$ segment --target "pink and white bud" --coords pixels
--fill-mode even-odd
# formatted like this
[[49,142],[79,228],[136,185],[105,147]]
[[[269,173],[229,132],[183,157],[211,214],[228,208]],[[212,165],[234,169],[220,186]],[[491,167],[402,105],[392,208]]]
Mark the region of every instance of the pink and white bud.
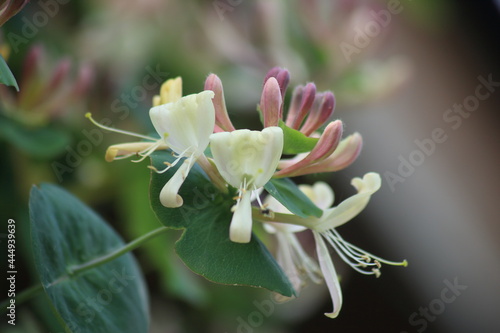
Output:
[[290,74],[288,70],[283,68],[277,67],[273,67],[272,69],[268,71],[264,80],[264,85],[268,80],[269,78],[274,77],[277,81],[280,88],[281,95],[283,100],[284,100],[286,92],[286,90],[290,81]]
[[329,157],[322,161],[301,169],[298,173],[294,174],[294,176],[316,173],[333,172],[341,170],[347,167],[353,163],[359,155],[362,147],[362,136],[358,133],[354,133],[341,141],[336,150]]
[[302,159],[290,165],[276,173],[275,173],[274,177],[293,177],[297,175],[302,174],[302,170],[327,159],[336,151],[341,139],[343,131],[343,123],[339,120],[330,123],[325,129],[316,145],[309,154],[308,154]]
[[261,97],[260,108],[262,112],[264,121],[264,127],[278,126],[279,122],[282,118],[282,96],[280,91],[280,87],[277,80],[273,77],[270,77],[266,82],[263,88],[262,96]]
[[335,105],[335,98],[332,92],[328,91],[326,92],[317,94],[315,100],[314,104],[310,113],[306,121],[300,130],[304,135],[309,136],[315,131],[321,127],[329,118],[333,114]]
[[297,130],[299,129],[303,121],[309,112],[314,102],[316,94],[316,87],[314,83],[308,83],[305,87],[299,86],[295,89],[294,94],[292,98],[292,103],[289,110],[286,122],[287,126]]
[[214,91],[215,95],[212,101],[214,105],[216,118],[215,122],[218,127],[224,131],[234,131],[235,129],[228,115],[227,111],[224,97],[224,93],[222,83],[219,77],[215,74],[210,74],[205,81],[204,90],[209,90]]

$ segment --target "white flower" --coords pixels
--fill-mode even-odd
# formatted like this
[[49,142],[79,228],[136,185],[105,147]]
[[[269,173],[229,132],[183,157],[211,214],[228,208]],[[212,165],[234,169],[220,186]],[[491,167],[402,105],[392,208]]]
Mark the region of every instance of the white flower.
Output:
[[157,172],[162,173],[178,163],[182,158],[186,158],[176,172],[165,185],[160,193],[160,201],[164,206],[172,208],[179,207],[183,204],[183,200],[178,194],[179,189],[187,176],[191,168],[199,157],[202,156],[209,143],[209,139],[214,129],[215,123],[215,112],[212,100],[214,93],[211,91],[204,91],[200,93],[185,96],[174,102],[153,107],[150,111],[150,117],[154,127],[160,136],[164,141],[177,155],[177,159],[171,164],[167,164],[166,169]]
[[[298,294],[305,284],[304,277],[308,278],[315,283],[318,284],[322,282],[322,273],[319,266],[314,259],[309,256],[300,243],[295,233],[303,231],[307,229],[306,227],[292,224],[279,223],[279,218],[276,222],[264,223],[264,229],[268,232],[275,235],[278,241],[277,246],[276,258],[278,263],[283,269],[295,290]],[[304,193],[321,209],[325,209],[329,207],[333,204],[334,200],[333,192],[329,186],[323,182],[317,182],[313,186],[305,185],[300,185],[299,188]],[[264,201],[264,207],[274,214],[275,213],[291,214],[291,212],[272,196],[268,195]]]
[[[380,176],[376,173],[368,173],[362,179],[354,178],[351,183],[357,189],[358,193],[345,200],[336,207],[328,208],[333,202],[334,197],[333,192],[327,184],[319,182],[311,186],[303,185],[299,188],[320,208],[324,210],[321,218],[313,218],[303,219],[302,223],[298,218],[283,211],[279,211],[270,220],[274,222],[295,223],[312,230],[316,245],[316,250],[321,271],[330,293],[333,305],[333,311],[324,315],[334,319],[338,314],[342,305],[342,295],[336,272],[329,253],[328,244],[334,248],[340,257],[354,269],[364,274],[379,276],[381,263],[406,266],[408,262],[391,262],[373,255],[359,248],[344,240],[335,229],[356,216],[365,208],[372,194],[376,192],[381,186]],[[297,229],[295,225],[282,224],[280,228],[275,227],[281,223],[272,223],[276,233],[283,233],[278,238],[278,242],[288,241],[289,245],[279,245],[279,249],[287,251],[291,247],[297,253],[304,250],[294,240],[290,242],[292,233],[302,231],[303,229]],[[311,258],[306,255],[294,256],[293,266],[304,270],[309,274],[306,267],[313,267],[310,263]],[[294,269],[282,265],[293,284],[297,277],[293,274]],[[264,217],[259,220],[266,221]],[[287,273],[292,271],[292,276]],[[281,254],[281,256],[290,256]]]
[[230,227],[230,238],[233,242],[246,243],[251,240],[252,224],[251,197],[252,193],[265,185],[270,179],[275,171],[283,150],[283,133],[280,127],[268,127],[261,131],[237,130],[230,132],[223,132],[212,134],[210,138],[212,155],[216,166],[218,170],[227,183],[239,190],[239,196],[236,204],[233,208],[234,212]]

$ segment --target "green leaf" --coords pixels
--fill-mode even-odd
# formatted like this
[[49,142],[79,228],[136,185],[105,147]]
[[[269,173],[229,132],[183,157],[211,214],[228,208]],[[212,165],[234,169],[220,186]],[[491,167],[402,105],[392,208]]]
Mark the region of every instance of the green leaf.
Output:
[[119,236],[97,215],[75,197],[58,187],[50,184],[43,184],[38,188],[33,186],[30,198],[30,212],[32,241],[35,263],[42,284],[57,314],[66,326],[66,332],[80,333],[113,332],[147,333],[149,324],[148,303],[145,283],[141,271],[130,252],[114,260],[79,274],[70,274],[73,268],[106,255],[124,245]]
[[[165,292],[165,297],[177,297],[196,306],[202,306],[208,299],[207,289],[202,285],[202,281],[196,276],[183,264],[174,251],[174,243],[180,235],[178,231],[171,230],[161,237],[150,240],[141,247],[143,258],[141,262],[145,270],[149,267],[155,270],[161,290]],[[115,174],[117,195],[117,204],[124,208],[120,210],[120,221],[125,225],[129,238],[137,238],[159,227],[159,222],[151,208],[148,192],[150,176],[148,172],[138,172],[138,164],[132,163],[124,163]],[[139,168],[145,167],[146,161],[139,164]],[[128,182],[122,182],[125,178]]]
[[19,91],[19,87],[15,78],[7,64],[1,55],[0,56],[0,84],[4,84],[8,86],[12,86],[16,88],[17,91]]
[[63,152],[66,146],[70,144],[71,140],[70,135],[65,131],[51,126],[47,127],[35,127],[33,128],[27,127],[16,120],[0,115],[0,137],[3,137],[13,145],[34,157],[49,159],[54,157]]
[[311,151],[315,146],[319,139],[315,138],[308,137],[299,131],[286,126],[284,122],[280,120],[279,125],[282,128],[284,136],[284,143],[283,154],[297,154]]
[[290,211],[297,216],[304,217],[314,216],[319,218],[324,212],[314,204],[295,184],[295,183],[288,178],[280,178],[278,179],[271,179],[264,187],[267,191]]
[[[150,195],[152,207],[161,223],[168,227],[185,230],[175,247],[178,255],[191,270],[207,279],[217,283],[233,285],[242,285],[266,288],[286,296],[296,295],[294,289],[279,266],[266,248],[254,234],[250,242],[246,244],[235,243],[229,240],[229,227],[232,216],[231,209],[235,202],[233,198],[236,194],[234,188],[227,194],[223,194],[214,187],[200,167],[196,164],[190,172],[179,192],[184,201],[183,206],[178,208],[167,208],[161,205],[159,198],[160,191],[177,169],[177,166],[162,174],[152,172]],[[172,163],[175,159],[169,152],[159,151],[151,155],[152,165],[158,169],[164,168],[164,162]]]

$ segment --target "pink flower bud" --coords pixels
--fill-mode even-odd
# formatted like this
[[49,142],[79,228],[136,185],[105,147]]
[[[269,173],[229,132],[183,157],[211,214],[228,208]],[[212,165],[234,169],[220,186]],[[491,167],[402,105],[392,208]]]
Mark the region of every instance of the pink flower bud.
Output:
[[264,120],[264,127],[279,126],[279,120],[283,118],[281,112],[282,108],[282,97],[280,92],[280,88],[278,82],[274,77],[270,77],[266,82],[263,88],[260,105]]
[[[314,102],[316,94],[316,87],[314,83],[309,83],[304,87],[297,87],[294,92],[294,96],[297,91],[297,96],[292,97],[292,102],[287,118],[286,125],[294,129],[299,129],[304,119],[310,110]],[[299,102],[300,97],[300,106],[298,106]]]
[[267,82],[270,77],[274,77],[277,81],[280,88],[281,95],[283,100],[285,98],[286,90],[288,86],[290,79],[290,74],[288,70],[283,68],[277,67],[273,67],[272,69],[268,71],[264,80],[264,84]]
[[362,138],[359,133],[355,133],[340,142],[336,150],[327,159],[303,169],[295,176],[314,173],[333,172],[338,171],[347,167],[353,163],[359,155],[362,147]]
[[311,111],[305,123],[302,127],[300,131],[307,136],[309,136],[326,122],[333,113],[335,105],[335,98],[332,92],[328,91],[316,95],[315,102]]
[[292,177],[302,173],[301,171],[328,158],[336,151],[342,136],[343,130],[343,123],[339,120],[330,123],[325,129],[316,145],[311,152],[298,162],[288,166],[276,173],[275,172],[275,177]]
[[214,91],[215,95],[212,101],[214,105],[216,118],[215,120],[218,127],[224,131],[230,132],[235,130],[235,129],[228,115],[225,103],[223,87],[222,83],[219,77],[215,74],[210,74],[207,78],[205,82],[204,89]]

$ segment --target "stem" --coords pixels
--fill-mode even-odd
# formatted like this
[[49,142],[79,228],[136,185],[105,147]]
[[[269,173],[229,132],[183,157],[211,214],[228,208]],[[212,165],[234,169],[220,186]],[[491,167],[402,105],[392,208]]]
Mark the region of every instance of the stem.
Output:
[[[98,258],[92,260],[83,264],[70,267],[67,269],[68,275],[59,278],[48,286],[52,286],[62,281],[109,262],[133,250],[149,240],[169,230],[167,227],[163,226],[148,233],[134,240],[120,248],[110,253]],[[20,305],[44,289],[42,284],[40,283],[30,287],[18,294],[15,298],[16,306]],[[11,300],[7,299],[0,303],[0,312],[5,311]]]
[[[15,302],[16,308],[19,304],[23,303],[43,290],[43,287],[41,283],[29,287],[29,288],[24,290],[20,293],[15,296]],[[5,311],[7,310],[7,306],[9,306],[11,300],[7,299],[0,304],[0,312]]]
[[133,250],[141,245],[147,241],[169,230],[167,227],[160,227],[134,240],[122,247],[110,253],[80,265],[76,265],[68,268],[68,274],[70,277],[82,273],[95,267],[97,267],[113,260]]
[[308,228],[313,229],[318,220],[317,218],[313,217],[302,218],[302,217],[291,214],[273,212],[271,216],[263,214],[258,207],[252,207],[252,218],[260,222],[266,222],[281,223],[297,225],[303,226]]

